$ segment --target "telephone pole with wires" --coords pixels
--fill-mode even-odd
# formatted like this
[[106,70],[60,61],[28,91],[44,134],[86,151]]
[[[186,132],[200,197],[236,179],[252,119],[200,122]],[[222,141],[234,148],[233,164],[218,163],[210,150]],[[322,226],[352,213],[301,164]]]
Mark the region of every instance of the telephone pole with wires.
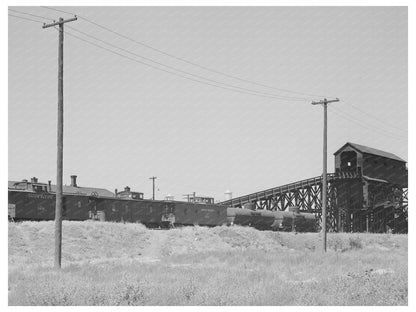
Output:
[[158,178],[154,176],[149,178],[149,179],[153,180],[153,193],[152,200],[155,200],[155,179],[156,179]]
[[326,252],[327,246],[326,218],[327,214],[326,210],[327,206],[327,104],[335,102],[339,102],[339,99],[337,98],[333,100],[327,100],[326,98],[320,101],[314,101],[310,104],[315,105],[323,105],[324,111],[324,118],[323,141],[323,165],[322,188],[322,221],[323,243],[323,251]]
[[183,196],[184,200],[186,197],[188,203],[190,200],[190,195],[193,195],[191,194],[184,194]]
[[191,193],[182,195],[184,196],[182,197],[187,199],[187,202],[191,202],[190,199],[191,199],[191,195],[193,196],[192,198],[192,202],[195,203],[195,200],[196,192]]
[[63,197],[62,191],[63,177],[63,104],[63,51],[64,29],[64,24],[73,21],[77,20],[77,17],[76,17],[65,20],[59,17],[59,21],[48,24],[44,24],[42,28],[47,28],[59,25],[58,61],[58,116],[57,139],[57,179],[55,215],[55,260],[54,262],[55,268],[61,268],[62,246],[62,219]]

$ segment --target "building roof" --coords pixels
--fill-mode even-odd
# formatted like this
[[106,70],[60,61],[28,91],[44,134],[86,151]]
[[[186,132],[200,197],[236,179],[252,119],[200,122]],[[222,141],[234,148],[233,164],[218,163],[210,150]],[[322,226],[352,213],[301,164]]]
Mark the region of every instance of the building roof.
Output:
[[340,152],[348,145],[349,145],[358,151],[362,153],[370,154],[392,159],[397,161],[406,162],[406,161],[394,154],[373,148],[362,145],[361,145],[354,143],[348,142],[345,144],[333,154],[336,155]]
[[[63,185],[63,193],[68,194],[77,194],[90,196],[109,197],[113,197],[116,195],[106,189],[101,188],[89,187],[78,187],[80,186],[75,187],[70,185]],[[51,192],[56,192],[56,185],[51,185]]]
[[18,181],[8,181],[8,188],[14,188],[15,183],[18,183]]
[[[66,194],[77,194],[89,196],[108,197],[113,197],[116,195],[106,189],[91,187],[76,187],[69,185],[63,185],[63,193]],[[15,188],[15,184],[23,181],[8,181],[8,187],[9,189],[13,189]],[[55,193],[56,191],[56,185],[51,184],[51,192]],[[26,183],[31,184],[30,180]]]

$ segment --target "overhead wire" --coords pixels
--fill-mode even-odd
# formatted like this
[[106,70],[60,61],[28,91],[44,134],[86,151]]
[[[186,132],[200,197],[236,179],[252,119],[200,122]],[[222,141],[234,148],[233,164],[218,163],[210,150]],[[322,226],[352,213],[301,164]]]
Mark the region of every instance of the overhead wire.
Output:
[[325,97],[327,96],[296,91],[280,88],[275,87],[249,80],[245,79],[232,75],[195,63],[162,50],[154,47],[150,45],[134,39],[128,36],[122,34],[107,27],[93,21],[81,15],[65,11],[52,8],[53,7],[41,6],[44,8],[68,14],[76,15],[80,19],[84,20],[94,25],[125,39],[167,56],[183,62],[217,74],[244,82],[267,88],[285,92],[290,93],[309,96],[316,97]]
[[384,125],[387,125],[398,130],[403,132],[407,132],[407,131],[400,128],[379,118],[378,117],[363,110],[349,102],[348,101],[348,105],[360,112],[373,119],[378,121]]
[[[145,63],[109,49],[84,39],[66,31],[64,32],[77,39],[99,48],[127,59],[161,71],[203,84],[204,84],[232,91],[261,97],[283,99],[278,97],[259,94],[256,90],[255,93],[237,90],[232,88],[239,88],[231,85],[231,88],[203,81],[202,81],[185,76]],[[375,131],[385,136],[400,140],[404,140],[405,138],[381,128],[369,125],[359,121],[353,116],[348,114],[340,109],[330,105],[330,112],[344,119],[352,122],[361,127],[371,131]],[[44,24],[43,22],[25,17],[15,15],[8,13],[9,16],[37,23]],[[378,120],[384,124],[387,124],[380,119],[362,110],[349,102],[351,107],[355,108],[368,116]],[[20,13],[46,19],[53,20],[42,16],[36,16],[32,14],[24,12],[16,12]],[[115,46],[119,49],[134,55],[134,53],[119,47]],[[54,9],[53,10],[75,15],[72,13],[61,10]],[[393,126],[399,130],[404,131],[404,130]],[[216,83],[223,84],[220,82],[213,81]],[[99,41],[101,39],[94,38]],[[113,44],[106,43],[111,46]],[[75,30],[81,33],[81,31]],[[161,62],[162,67],[164,66]],[[203,79],[207,78],[201,77]],[[59,30],[55,27],[56,30]],[[90,37],[94,36],[89,35]]]
[[[359,122],[360,122],[373,128],[382,131],[391,135],[394,135],[400,137],[403,135],[397,133],[391,132],[379,126],[373,125],[375,124],[371,125],[367,122],[364,122],[359,120]],[[335,110],[337,110],[345,115],[346,115],[355,120],[357,120],[359,119],[355,116],[351,114],[350,114],[343,110],[339,107],[334,107]]]
[[[212,86],[240,93],[267,98],[277,99],[281,100],[292,101],[296,100],[290,100],[273,96],[262,95],[262,94],[248,92],[230,88],[200,80],[195,79],[167,70],[163,69],[147,63],[141,61],[130,57],[112,50],[97,44],[75,35],[67,31],[63,31],[70,36],[94,46],[105,50],[109,52],[130,60],[160,71],[161,71],[187,79],[195,82]],[[295,101],[300,101],[299,99]]]
[[38,23],[43,24],[45,23],[37,20],[36,20],[20,16],[14,15],[9,13],[8,16],[9,16],[25,20]]
[[65,26],[68,28],[79,33],[83,34],[83,35],[122,51],[141,58],[152,63],[168,68],[174,71],[178,71],[179,72],[196,78],[205,80],[214,83],[223,85],[228,87],[235,88],[240,90],[254,93],[267,96],[275,97],[279,99],[286,100],[301,101],[305,101],[310,100],[306,98],[294,97],[283,96],[276,94],[266,93],[255,90],[244,88],[237,86],[221,82],[208,78],[185,71],[169,65],[167,65],[149,58],[130,51],[113,44],[82,31],[70,26]]
[[[405,140],[405,138],[396,134],[387,131],[383,129],[377,128],[359,121],[353,117],[338,109],[337,109],[333,106],[329,106],[330,110],[329,111],[340,117],[344,119],[352,122],[359,126],[368,130],[377,132],[383,135],[394,139],[401,140]],[[336,111],[338,110],[339,112]]]
[[[266,93],[231,85],[190,73],[168,65],[158,62],[112,44],[86,33],[69,26],[66,26],[73,30],[108,45],[151,62],[194,77],[215,83],[215,85],[173,73],[137,60],[132,59],[126,56],[90,42],[67,32],[65,32],[78,39],[110,52],[150,67],[179,76],[183,78],[221,88],[233,91],[239,91],[234,89],[239,89],[250,95],[254,95],[285,100],[295,100],[302,101],[307,99]],[[84,17],[78,15],[78,17],[119,36],[139,44],[166,55],[188,63],[220,74],[222,73],[200,65],[175,56],[163,51],[135,40],[110,29]],[[364,111],[350,103],[350,106],[372,118],[389,125],[401,131],[403,130],[380,119],[375,116]],[[355,123],[363,127],[369,128],[367,124],[365,126],[350,115],[350,118],[345,117],[346,113],[342,111],[343,115],[333,112],[338,115]],[[271,87],[229,75],[225,74],[225,76],[265,87]],[[41,6],[44,8],[72,15],[77,15],[74,13],[46,6]],[[9,10],[24,14],[47,19],[50,18],[10,9]],[[374,127],[373,128],[378,129],[390,135],[396,136],[397,135],[382,129]],[[10,15],[11,16],[28,20],[35,22],[41,23],[41,22],[18,16]],[[271,88],[282,91],[291,91],[272,87]],[[293,93],[312,95],[308,93],[296,92],[294,91]],[[226,85],[226,87],[219,86],[218,84]]]
[[40,6],[40,7],[55,11],[68,14],[73,15],[77,15],[77,14],[66,11],[59,9],[54,8],[47,6]]
[[[236,92],[257,96],[282,100],[291,101],[304,101],[309,99],[283,96],[274,94],[263,93],[256,90],[252,90],[228,84],[207,78],[184,71],[161,63],[124,49],[112,44],[93,36],[69,26],[66,26],[69,28],[106,44],[125,52],[136,56],[159,65],[169,68],[173,70],[181,72],[187,75],[202,79],[207,81],[196,80],[186,76],[180,75],[174,72],[166,70],[132,58],[101,46],[79,37],[74,35],[67,31],[64,32],[78,39],[85,42],[112,53],[139,63],[157,70],[162,71],[196,82]],[[36,20],[30,19],[23,17],[15,16],[15,17],[24,19],[29,20],[33,22],[42,23],[42,22]],[[64,12],[69,14],[69,12]]]
[[8,8],[8,10],[13,12],[26,15],[39,18],[53,21],[55,20],[47,17],[46,17],[25,12],[13,9]]

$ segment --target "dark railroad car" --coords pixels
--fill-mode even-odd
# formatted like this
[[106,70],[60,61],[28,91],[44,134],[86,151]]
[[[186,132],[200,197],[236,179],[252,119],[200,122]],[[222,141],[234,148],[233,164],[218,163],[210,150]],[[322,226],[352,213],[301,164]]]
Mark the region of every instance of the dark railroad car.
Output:
[[272,230],[292,231],[301,232],[316,232],[316,222],[315,215],[311,213],[301,213],[297,207],[292,207],[287,211],[275,211],[274,213],[275,217],[275,221],[272,226]]
[[55,216],[55,195],[43,192],[37,193],[29,191],[21,190],[8,190],[8,199],[9,207],[14,207],[14,220],[53,220]]
[[132,222],[141,223],[149,227],[162,226],[169,222],[169,217],[164,218],[165,214],[172,210],[171,208],[172,204],[162,201],[142,200],[138,200],[123,198],[89,198],[89,210],[95,218],[103,221],[118,222]]
[[65,194],[63,197],[63,203],[62,220],[73,220],[80,221],[85,220],[89,218],[88,209],[88,199],[86,196],[78,195],[73,195]]
[[218,226],[227,224],[227,208],[223,206],[212,204],[200,204],[185,202],[174,202],[174,208],[175,224],[186,225]]
[[131,210],[131,222],[139,222],[149,227],[163,226],[166,225],[163,219],[164,213],[170,209],[169,204],[163,201],[144,200],[139,201],[132,201]]
[[[8,195],[8,199],[9,207],[14,207],[14,215],[13,219],[18,220],[54,220],[55,217],[56,195],[45,192],[34,192],[22,190],[9,190]],[[87,197],[75,195],[63,195],[63,203],[62,220],[84,220],[88,219],[88,204]]]
[[275,221],[275,217],[273,212],[264,210],[254,210],[242,208],[227,208],[227,214],[228,224],[232,225],[235,224],[245,226],[250,226],[263,230],[270,229]]

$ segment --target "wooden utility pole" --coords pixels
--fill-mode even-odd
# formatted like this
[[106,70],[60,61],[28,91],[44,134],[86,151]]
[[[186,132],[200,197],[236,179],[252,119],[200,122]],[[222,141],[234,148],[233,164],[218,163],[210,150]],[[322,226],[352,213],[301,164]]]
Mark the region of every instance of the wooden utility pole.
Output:
[[156,179],[158,178],[154,176],[152,177],[148,178],[153,180],[153,195],[152,200],[155,200],[155,179]]
[[325,99],[317,102],[312,102],[312,105],[317,105],[322,104],[324,108],[324,118],[323,141],[323,165],[322,188],[322,220],[323,242],[323,251],[326,252],[327,246],[327,228],[326,224],[327,214],[327,103],[339,102],[339,99],[337,98],[334,100],[329,100]]
[[59,17],[59,21],[49,24],[44,24],[42,28],[47,28],[59,25],[58,61],[58,115],[57,138],[57,179],[55,217],[55,260],[54,262],[55,268],[61,268],[62,244],[62,215],[63,197],[62,193],[63,175],[63,50],[64,28],[64,23],[65,23],[77,20],[77,17],[65,20]]

